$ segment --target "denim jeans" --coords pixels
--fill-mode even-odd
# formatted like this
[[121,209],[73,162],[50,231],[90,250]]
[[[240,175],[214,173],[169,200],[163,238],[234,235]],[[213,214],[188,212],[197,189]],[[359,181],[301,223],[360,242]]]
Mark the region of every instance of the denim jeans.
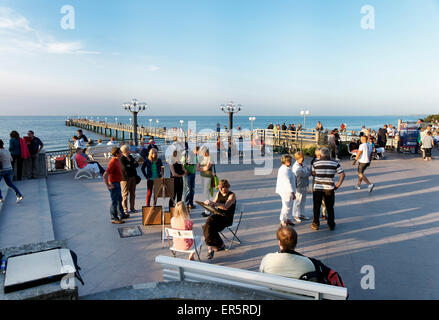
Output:
[[111,204],[110,210],[111,218],[114,220],[121,220],[124,215],[124,210],[122,206],[122,195],[120,182],[114,182],[111,184],[115,187],[113,189],[109,189],[110,194],[112,203]]
[[[10,170],[8,170],[0,171],[0,183],[3,178],[5,181],[6,185],[15,191],[17,197],[22,196],[22,195],[18,189],[12,182],[13,172],[11,168]],[[0,192],[0,199],[2,199],[1,189]]]
[[193,203],[195,192],[195,180],[196,176],[197,175],[188,173],[186,176],[187,178],[188,191],[185,197],[186,201],[186,204],[189,205],[193,206],[194,205]]

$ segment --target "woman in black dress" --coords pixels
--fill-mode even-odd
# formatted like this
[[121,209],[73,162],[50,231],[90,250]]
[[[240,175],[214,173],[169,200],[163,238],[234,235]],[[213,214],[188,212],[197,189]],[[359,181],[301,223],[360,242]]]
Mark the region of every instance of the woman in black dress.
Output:
[[236,204],[236,197],[234,193],[230,191],[230,183],[224,179],[219,182],[219,191],[215,197],[214,201],[206,200],[205,204],[215,207],[221,214],[216,214],[210,215],[203,226],[205,241],[208,247],[208,253],[207,258],[212,259],[214,255],[214,246],[218,252],[225,249],[225,244],[218,233],[228,226],[232,225]]

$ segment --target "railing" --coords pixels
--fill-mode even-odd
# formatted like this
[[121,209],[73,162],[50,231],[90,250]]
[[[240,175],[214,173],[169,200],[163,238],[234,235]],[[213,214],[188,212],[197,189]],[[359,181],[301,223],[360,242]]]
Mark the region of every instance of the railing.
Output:
[[63,150],[51,151],[46,151],[46,165],[48,174],[62,173],[73,170],[73,164],[71,158],[74,152],[70,149]]

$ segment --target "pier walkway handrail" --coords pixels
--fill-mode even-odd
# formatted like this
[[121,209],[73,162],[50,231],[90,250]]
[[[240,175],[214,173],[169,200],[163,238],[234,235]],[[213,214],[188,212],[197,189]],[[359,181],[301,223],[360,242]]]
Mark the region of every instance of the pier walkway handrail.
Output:
[[[248,140],[258,138],[262,140],[267,145],[288,147],[288,146],[301,144],[302,145],[319,145],[323,144],[327,141],[326,137],[326,133],[322,133],[313,129],[297,131],[281,130],[275,132],[271,129],[238,130],[236,129],[232,131],[232,141],[236,141],[240,138]],[[168,129],[150,126],[141,126],[137,128],[137,133],[141,138],[147,136],[153,136],[157,138],[165,139],[165,141],[171,141],[176,137],[187,137],[189,141],[196,141],[200,143],[211,141],[215,141],[220,137],[222,141],[228,141],[229,136],[229,132],[217,132],[213,130],[210,132],[194,133],[189,131],[184,131],[179,128],[168,128]],[[118,139],[121,135],[122,140],[125,140],[125,133],[129,134],[129,139],[133,140],[133,126],[120,123],[110,123],[103,121],[93,121],[85,119],[70,119],[65,121],[67,126],[73,126],[92,131],[107,136],[114,136]]]

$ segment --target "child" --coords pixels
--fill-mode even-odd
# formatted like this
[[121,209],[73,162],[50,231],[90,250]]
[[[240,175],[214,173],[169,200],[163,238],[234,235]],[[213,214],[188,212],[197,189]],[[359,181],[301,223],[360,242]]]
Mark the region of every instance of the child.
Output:
[[292,169],[294,174],[296,178],[296,199],[294,203],[293,214],[294,217],[297,222],[301,222],[303,220],[308,220],[309,218],[304,215],[306,200],[307,189],[309,184],[309,177],[311,173],[309,168],[303,165],[304,159],[304,154],[301,152],[296,152],[295,157],[296,161]]
[[[183,201],[181,201],[176,204],[174,211],[174,215],[171,219],[171,228],[179,230],[192,230],[193,226],[193,221],[191,221],[189,217],[189,213],[187,207]],[[187,250],[191,249],[194,243],[194,239],[174,239],[173,242],[175,248],[181,250]],[[194,260],[194,251],[189,256],[189,260]]]

